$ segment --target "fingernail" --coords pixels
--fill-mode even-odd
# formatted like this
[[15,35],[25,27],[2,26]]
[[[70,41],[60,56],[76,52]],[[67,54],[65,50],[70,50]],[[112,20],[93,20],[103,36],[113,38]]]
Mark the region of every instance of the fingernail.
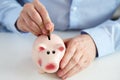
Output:
[[62,73],[60,69],[57,73],[58,77],[62,77]]
[[65,80],[67,77],[67,75],[66,75],[61,78]]
[[44,30],[41,31],[43,32],[41,33],[46,34],[46,31]]
[[50,23],[46,24],[46,29],[49,30],[50,30],[50,24],[48,24]]
[[62,70],[65,66],[64,62],[61,66],[61,68]]
[[54,24],[48,23],[46,26],[47,31],[48,30],[52,30],[51,29],[53,25]]

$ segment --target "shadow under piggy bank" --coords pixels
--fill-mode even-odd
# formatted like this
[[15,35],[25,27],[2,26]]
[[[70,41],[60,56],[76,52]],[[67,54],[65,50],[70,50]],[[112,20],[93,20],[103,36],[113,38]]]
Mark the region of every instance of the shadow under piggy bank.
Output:
[[15,70],[15,74],[16,74],[22,78],[22,80],[61,80],[61,79],[57,77],[56,73],[46,73],[40,74],[36,68],[35,64],[33,64],[33,62],[31,58],[27,58],[22,60],[20,60],[22,61],[18,63],[15,69],[17,70]]

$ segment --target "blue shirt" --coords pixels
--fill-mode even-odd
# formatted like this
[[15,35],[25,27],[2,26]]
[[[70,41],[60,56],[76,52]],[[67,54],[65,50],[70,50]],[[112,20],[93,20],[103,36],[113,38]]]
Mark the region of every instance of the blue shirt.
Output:
[[[110,1],[104,0],[51,0],[40,0],[43,5],[45,5],[46,9],[47,9],[51,19],[55,25],[55,29],[58,30],[63,30],[76,29],[80,29],[80,31],[88,33],[93,39],[96,45],[98,52],[99,56],[104,56],[113,52],[120,49],[120,19],[116,21],[113,21],[109,20],[112,16],[115,11],[119,5],[120,4],[120,0],[108,0]],[[28,2],[32,2],[32,0],[0,0],[0,26],[1,24],[0,29],[2,31],[9,31],[18,32],[16,28],[15,27],[15,23],[17,19],[18,18],[24,4]]]

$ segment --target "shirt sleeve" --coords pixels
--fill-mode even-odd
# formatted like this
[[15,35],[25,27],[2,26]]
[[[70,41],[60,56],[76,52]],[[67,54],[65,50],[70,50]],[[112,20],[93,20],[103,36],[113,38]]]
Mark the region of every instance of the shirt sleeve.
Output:
[[20,13],[22,9],[22,6],[16,1],[18,0],[0,0],[0,23],[4,26],[9,30],[13,32],[15,32],[19,33],[15,27],[15,23],[17,19],[18,18]]
[[70,21],[70,27],[68,28],[73,29],[79,29],[77,28],[82,29],[84,29],[94,27],[102,23],[111,18],[113,14],[116,10],[120,4],[120,0],[109,0],[109,2],[106,0],[90,0],[92,1],[86,0],[81,0],[83,1],[79,0],[73,0],[71,4],[70,13],[70,19],[69,17]]
[[108,55],[116,51],[119,51],[120,49],[120,18],[116,21],[109,20],[98,26],[93,28],[87,29],[82,30],[82,32],[85,32],[89,34],[93,39],[96,45],[98,53],[98,57],[102,57],[103,56]]

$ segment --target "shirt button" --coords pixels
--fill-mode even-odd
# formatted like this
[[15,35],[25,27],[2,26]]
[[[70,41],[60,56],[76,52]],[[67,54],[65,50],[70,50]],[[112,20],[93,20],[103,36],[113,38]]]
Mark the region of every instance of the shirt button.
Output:
[[76,11],[77,9],[77,7],[72,7],[71,9],[72,11]]

